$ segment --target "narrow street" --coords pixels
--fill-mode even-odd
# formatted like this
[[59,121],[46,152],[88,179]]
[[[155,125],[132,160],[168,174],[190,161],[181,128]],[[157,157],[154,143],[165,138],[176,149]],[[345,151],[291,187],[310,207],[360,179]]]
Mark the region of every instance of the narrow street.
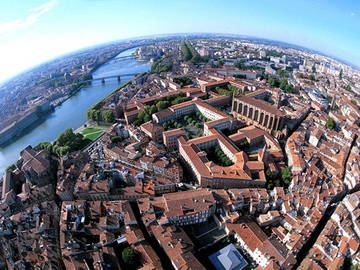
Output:
[[156,253],[160,259],[162,267],[167,270],[175,270],[171,262],[163,249],[160,245],[156,240],[155,238],[150,236],[146,228],[141,219],[141,217],[138,206],[136,202],[130,202],[131,206],[139,226],[144,235],[145,238]]
[[[296,257],[297,262],[294,266],[293,269],[297,269],[301,263],[305,258],[311,248],[315,243],[324,228],[334,212],[336,208],[346,195],[350,194],[356,191],[352,190],[346,190],[346,193],[333,203],[328,206],[323,216],[322,217],[308,240],[303,246],[298,253]],[[342,181],[344,181],[346,171],[346,167],[352,149],[357,139],[356,135],[352,142],[350,147],[349,152],[345,160],[345,166]]]

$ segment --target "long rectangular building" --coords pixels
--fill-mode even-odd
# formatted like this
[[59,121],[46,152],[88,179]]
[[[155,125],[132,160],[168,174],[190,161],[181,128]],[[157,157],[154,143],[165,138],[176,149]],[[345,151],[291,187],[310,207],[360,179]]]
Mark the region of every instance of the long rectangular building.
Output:
[[271,133],[282,129],[284,124],[284,113],[277,109],[277,108],[266,102],[246,95],[240,95],[233,98],[232,111],[234,116],[245,120],[249,124],[253,124]]

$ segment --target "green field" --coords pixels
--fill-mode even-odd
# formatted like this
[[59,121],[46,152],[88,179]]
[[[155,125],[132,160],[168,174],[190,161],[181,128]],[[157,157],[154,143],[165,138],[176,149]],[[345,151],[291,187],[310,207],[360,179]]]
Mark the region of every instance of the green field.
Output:
[[96,140],[97,138],[103,134],[105,129],[109,127],[106,126],[101,126],[97,127],[90,127],[86,128],[79,132],[87,139],[90,139],[92,141]]
[[92,133],[96,133],[102,131],[102,129],[90,127],[88,128],[86,128],[81,131],[81,134],[85,135],[84,136]]

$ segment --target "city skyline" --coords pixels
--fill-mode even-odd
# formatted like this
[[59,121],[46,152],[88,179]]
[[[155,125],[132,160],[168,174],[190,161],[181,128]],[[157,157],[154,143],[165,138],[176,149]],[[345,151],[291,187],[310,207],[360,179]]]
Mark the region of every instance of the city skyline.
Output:
[[135,3],[125,3],[117,1],[97,1],[97,0],[73,2],[59,0],[43,1],[37,0],[24,3],[17,1],[1,4],[3,13],[0,23],[0,56],[7,65],[0,68],[0,82],[8,79],[34,66],[67,53],[95,45],[116,40],[141,36],[172,33],[201,32],[245,35],[290,43],[312,49],[348,62],[360,67],[360,56],[357,52],[357,46],[360,42],[360,22],[359,17],[360,5],[354,1],[344,1],[340,3],[327,3],[327,1],[303,1],[289,4],[284,1],[263,1],[259,3],[250,3],[230,1],[225,5],[219,1],[203,2],[175,1],[171,5],[159,0],[156,6],[143,1],[139,1]]

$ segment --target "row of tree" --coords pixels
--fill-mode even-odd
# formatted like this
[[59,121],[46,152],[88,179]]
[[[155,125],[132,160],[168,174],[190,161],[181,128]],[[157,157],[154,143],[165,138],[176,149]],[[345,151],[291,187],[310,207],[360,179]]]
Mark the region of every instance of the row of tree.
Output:
[[182,41],[181,46],[181,52],[182,60],[185,61],[190,61],[195,64],[196,64],[200,62],[207,62],[209,58],[207,57],[201,57],[199,54],[189,41]]
[[209,159],[213,161],[217,164],[221,166],[229,166],[233,165],[233,163],[226,155],[218,145],[214,147],[209,149],[207,152]]
[[241,60],[236,62],[235,61],[234,66],[237,68],[241,70],[260,70],[264,68],[261,68],[255,65],[245,65],[245,61],[243,60]]
[[215,92],[216,92],[221,95],[232,96],[235,94],[235,95],[239,93],[239,89],[234,86],[230,84],[225,87],[217,87],[215,88]]
[[193,82],[190,78],[186,77],[176,77],[178,78],[174,78],[173,81],[178,84],[182,87],[193,84]]
[[102,110],[91,107],[87,112],[87,115],[88,119],[98,122],[100,122],[113,123],[115,120],[115,116],[113,111],[111,110]]
[[137,126],[141,125],[143,123],[150,121],[152,118],[152,114],[165,109],[173,105],[179,104],[183,102],[188,100],[185,93],[179,93],[179,94],[168,96],[162,99],[157,101],[153,104],[144,106],[144,110],[143,111],[138,113],[137,117],[133,124]]
[[154,62],[151,67],[151,72],[153,73],[157,73],[166,72],[171,70],[173,65],[172,62],[165,60],[165,57]]
[[285,92],[290,93],[297,93],[296,89],[294,87],[291,83],[289,83],[287,79],[281,79],[269,76],[269,77],[266,78],[267,82],[269,83],[271,87],[274,87],[279,88]]
[[79,133],[74,133],[72,129],[70,128],[66,130],[62,133],[61,133],[57,139],[53,144],[49,142],[43,142],[39,143],[38,147],[41,149],[46,149],[55,154],[59,156],[63,156],[69,153],[70,152],[77,151],[83,149],[90,141],[89,139],[85,139],[83,135]]
[[[167,130],[175,128],[184,128],[184,126],[185,124],[191,125],[195,127],[196,129],[200,129],[202,128],[202,124],[203,122],[207,122],[210,119],[208,119],[200,113],[198,111],[197,113],[189,115],[185,115],[183,118],[183,119],[184,120],[179,122],[175,120],[170,120],[163,123],[163,125],[162,125],[165,130]],[[184,121],[187,123],[183,124],[185,123],[182,121]],[[202,130],[201,133],[202,135]]]

